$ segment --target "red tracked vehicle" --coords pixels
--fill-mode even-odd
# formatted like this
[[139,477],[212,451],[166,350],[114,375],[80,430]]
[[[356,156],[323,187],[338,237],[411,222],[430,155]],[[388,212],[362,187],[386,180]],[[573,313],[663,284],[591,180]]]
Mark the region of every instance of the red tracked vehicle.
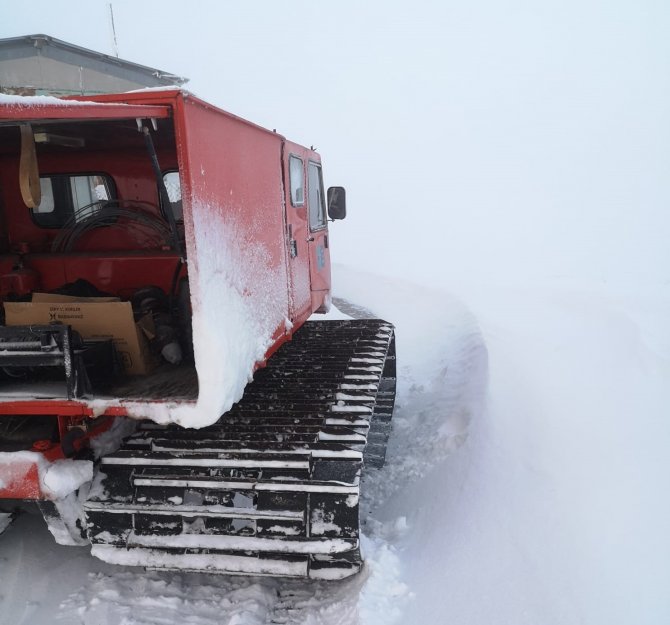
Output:
[[[323,189],[320,155],[176,89],[87,97],[86,101],[6,97],[0,100],[0,292],[5,310],[0,332],[0,510],[12,511],[21,501],[37,501],[58,541],[91,541],[93,554],[110,562],[158,568],[330,578],[349,576],[360,568],[358,503],[361,468],[383,463],[395,395],[394,328],[382,320],[306,321],[313,313],[326,311],[330,300],[329,220],[345,217],[343,188]],[[127,415],[138,421],[137,430],[112,451],[109,440]],[[82,485],[90,460],[95,460],[95,486]]]

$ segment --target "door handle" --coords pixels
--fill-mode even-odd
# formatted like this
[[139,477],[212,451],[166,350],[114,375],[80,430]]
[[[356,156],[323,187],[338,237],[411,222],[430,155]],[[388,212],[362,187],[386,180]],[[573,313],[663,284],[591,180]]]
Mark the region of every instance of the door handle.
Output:
[[309,237],[305,240],[308,242],[313,242],[315,240],[314,237]]

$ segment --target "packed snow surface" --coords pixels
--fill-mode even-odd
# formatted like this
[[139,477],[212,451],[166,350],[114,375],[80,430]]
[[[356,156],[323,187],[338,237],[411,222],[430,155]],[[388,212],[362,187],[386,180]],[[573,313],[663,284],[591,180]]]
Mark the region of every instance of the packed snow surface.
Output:
[[46,470],[42,479],[45,486],[52,495],[56,498],[62,498],[73,492],[83,485],[91,481],[93,477],[93,465],[92,461],[82,460],[63,459],[52,463]]
[[26,472],[33,466],[37,467],[41,491],[48,498],[54,500],[64,498],[91,480],[93,476],[93,462],[86,460],[80,460],[66,459],[49,462],[41,453],[26,451],[0,452],[0,465],[3,469],[2,474],[5,480],[18,483]]
[[[193,309],[193,343],[200,390],[196,406],[182,406],[170,416],[170,420],[192,428],[212,424],[237,401],[241,398],[246,384],[251,380],[256,362],[262,361],[277,328],[284,328],[288,313],[287,278],[284,265],[278,266],[253,231],[239,230],[233,224],[211,215],[218,213],[234,212],[235,204],[229,206],[207,205],[197,201],[192,211],[195,246],[195,255],[190,252],[190,263],[196,267],[190,282]],[[242,241],[255,241],[245,245]]]
[[0,534],[8,527],[11,522],[13,516],[9,513],[0,513]]
[[155,625],[169,623],[244,625],[271,623],[322,625],[453,624],[664,624],[670,622],[670,524],[667,393],[670,376],[670,293],[664,292],[623,294],[611,289],[526,288],[460,289],[458,299],[445,292],[336,267],[334,295],[362,305],[396,324],[399,374],[398,401],[385,469],[368,472],[363,489],[363,547],[367,563],[360,576],[337,582],[312,582],[146,571],[98,562],[85,547],[56,546],[37,515],[20,515],[0,537],[0,623],[43,625],[59,622],[92,625]]

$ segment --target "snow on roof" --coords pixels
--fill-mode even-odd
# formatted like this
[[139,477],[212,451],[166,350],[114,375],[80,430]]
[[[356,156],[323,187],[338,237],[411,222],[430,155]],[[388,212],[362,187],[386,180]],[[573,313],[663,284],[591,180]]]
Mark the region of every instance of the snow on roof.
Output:
[[126,91],[123,93],[140,93],[155,92],[172,91],[177,90],[182,92],[186,94],[191,93],[179,85],[164,85],[166,86],[150,87],[145,87]]
[[104,101],[100,102],[70,99],[63,99],[52,96],[21,96],[0,94],[0,121],[14,123],[50,118],[77,120],[75,119],[105,119],[146,118],[150,117],[159,118],[166,118],[169,114],[167,106]]
[[21,107],[41,106],[48,105],[67,106],[74,105],[93,106],[101,104],[97,102],[74,100],[67,100],[53,96],[44,95],[32,96],[27,96],[0,94],[0,105],[6,104]]

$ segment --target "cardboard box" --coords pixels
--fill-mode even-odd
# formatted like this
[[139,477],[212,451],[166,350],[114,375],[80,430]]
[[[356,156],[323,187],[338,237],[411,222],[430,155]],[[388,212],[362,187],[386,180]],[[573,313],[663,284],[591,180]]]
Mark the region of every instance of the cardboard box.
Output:
[[6,325],[47,324],[56,321],[68,324],[86,339],[113,339],[117,351],[121,359],[125,373],[132,375],[146,375],[157,365],[157,359],[151,354],[147,337],[152,335],[153,325],[150,315],[135,323],[131,304],[114,298],[90,298],[76,297],[54,294],[34,293],[32,302],[4,302]]
[[32,294],[32,303],[69,303],[74,302],[89,303],[121,302],[120,298],[116,297],[85,297],[71,296],[60,294],[36,292]]

